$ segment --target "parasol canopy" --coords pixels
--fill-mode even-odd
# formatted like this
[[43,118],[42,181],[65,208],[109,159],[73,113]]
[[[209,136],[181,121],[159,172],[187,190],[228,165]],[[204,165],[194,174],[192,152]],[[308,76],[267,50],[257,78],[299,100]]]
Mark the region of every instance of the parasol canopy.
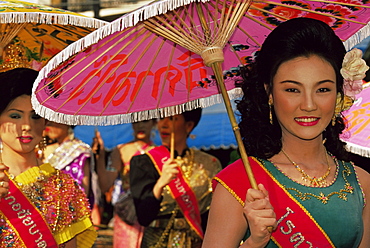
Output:
[[217,84],[214,70],[210,67],[213,62],[209,58],[222,60],[221,76],[225,86],[232,98],[240,96],[240,92],[237,88],[240,82],[240,67],[246,64],[255,56],[265,38],[273,28],[285,20],[297,17],[310,17],[322,20],[330,25],[344,42],[348,49],[368,36],[370,28],[368,22],[370,17],[369,0],[350,2],[313,0],[309,1],[269,1],[261,0],[251,2],[242,0],[230,1],[225,0],[197,1],[179,1],[165,0],[152,3],[125,15],[74,44],[60,54],[42,70],[34,88],[33,104],[37,112],[48,119],[75,125],[111,125],[178,114],[185,110],[201,107],[206,107],[221,101],[219,88]]
[[347,127],[341,136],[341,140],[347,143],[346,146],[347,150],[353,153],[366,157],[370,157],[370,82],[363,85],[364,89],[356,96],[356,100],[350,109],[342,112],[346,122]]
[[23,1],[9,0],[7,1],[0,1],[0,71],[5,71],[13,68],[24,67],[39,70],[45,65],[48,60],[67,46],[90,33],[96,29],[106,24],[107,22],[85,16],[69,11]]
[[[162,0],[143,7],[126,15],[94,32],[94,37],[87,36],[70,47],[46,65],[35,82],[32,98],[33,107],[38,114],[53,121],[69,124],[105,125],[136,121],[178,114],[186,110],[208,106],[220,101],[222,95],[239,148],[242,159],[253,188],[257,188],[248,160],[234,114],[230,102],[230,97],[238,96],[241,80],[240,67],[246,65],[259,49],[265,38],[273,28],[288,19],[299,17],[309,17],[322,20],[332,27],[348,48],[353,46],[369,35],[370,5],[369,0],[350,2],[314,0],[299,1],[261,0],[210,0],[196,1]],[[72,55],[71,48],[79,53]]]

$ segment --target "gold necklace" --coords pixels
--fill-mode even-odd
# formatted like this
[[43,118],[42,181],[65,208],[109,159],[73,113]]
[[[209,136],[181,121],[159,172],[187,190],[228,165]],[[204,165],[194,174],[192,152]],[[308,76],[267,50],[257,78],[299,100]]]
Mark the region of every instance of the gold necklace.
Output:
[[189,181],[191,177],[193,172],[194,158],[194,153],[192,149],[189,149],[186,153],[184,157],[182,159],[179,155],[176,159],[176,161],[180,167],[186,179]]
[[302,179],[305,183],[309,183],[309,186],[316,187],[323,187],[327,185],[327,183],[326,179],[330,173],[330,167],[328,159],[328,155],[325,149],[326,159],[326,160],[328,167],[328,168],[325,174],[322,176],[318,178],[309,176],[304,170],[300,168],[298,164],[293,161],[292,160],[286,153],[282,148],[283,155],[284,154],[287,158],[293,165],[301,174],[302,175]]

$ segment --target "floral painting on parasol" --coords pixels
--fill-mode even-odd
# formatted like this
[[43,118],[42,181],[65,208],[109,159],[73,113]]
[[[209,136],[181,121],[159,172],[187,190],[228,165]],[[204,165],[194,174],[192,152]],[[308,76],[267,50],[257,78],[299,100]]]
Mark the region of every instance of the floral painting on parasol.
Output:
[[47,62],[51,58],[67,46],[90,33],[96,29],[106,24],[107,22],[85,16],[69,11],[27,2],[12,0],[0,1],[0,71],[5,71],[13,68],[24,67],[40,70]]

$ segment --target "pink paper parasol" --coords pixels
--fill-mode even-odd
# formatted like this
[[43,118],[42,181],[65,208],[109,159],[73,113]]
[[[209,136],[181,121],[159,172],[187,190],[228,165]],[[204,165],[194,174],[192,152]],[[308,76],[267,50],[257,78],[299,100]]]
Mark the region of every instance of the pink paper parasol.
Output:
[[[296,1],[235,0],[185,1],[163,0],[151,4],[128,14],[100,29],[74,44],[48,64],[36,80],[32,100],[36,112],[50,120],[71,124],[105,125],[136,121],[179,114],[185,110],[208,106],[224,100],[227,110],[247,172],[251,179],[252,186],[256,188],[235,118],[231,106],[229,96],[239,96],[238,87],[240,83],[239,68],[247,64],[257,51],[271,30],[285,20],[298,17],[309,17],[323,20],[331,26],[345,43],[347,47],[351,47],[367,37],[369,31],[370,5],[369,0],[355,1],[324,1],[318,0]],[[80,51],[72,56],[71,49]]]

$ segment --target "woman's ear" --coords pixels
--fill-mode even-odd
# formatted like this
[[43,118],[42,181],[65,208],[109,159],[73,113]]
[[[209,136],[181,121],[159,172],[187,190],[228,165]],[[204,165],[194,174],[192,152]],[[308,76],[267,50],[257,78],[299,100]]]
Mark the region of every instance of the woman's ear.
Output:
[[268,101],[271,106],[273,103],[273,99],[272,95],[271,88],[269,85],[265,84],[264,83],[264,87],[269,100]]
[[186,130],[189,135],[192,130],[193,130],[195,123],[194,121],[187,121],[186,124]]
[[266,92],[267,95],[270,95],[271,93],[271,89],[272,87],[268,84],[264,84],[264,88]]

